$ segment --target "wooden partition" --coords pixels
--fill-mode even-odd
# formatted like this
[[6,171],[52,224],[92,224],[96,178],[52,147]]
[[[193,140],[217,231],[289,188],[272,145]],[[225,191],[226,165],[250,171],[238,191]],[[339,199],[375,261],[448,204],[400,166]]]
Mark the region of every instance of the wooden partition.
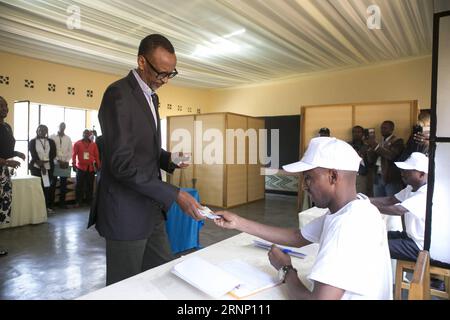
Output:
[[[252,145],[248,144],[248,160],[253,158],[257,159],[257,164],[247,164],[247,201],[250,202],[262,199],[264,198],[265,190],[265,176],[261,172],[262,167],[260,161],[258,153],[260,140],[260,136],[258,133],[257,140],[257,146]],[[266,128],[264,119],[247,117],[247,125],[248,129],[255,129],[259,134],[259,130]],[[264,137],[262,143],[265,143],[267,140],[265,136]]]
[[[341,139],[345,141],[350,141],[352,137],[352,126],[359,125],[365,128],[374,128],[377,141],[381,138],[380,127],[381,123],[386,120],[392,120],[395,124],[394,134],[404,139],[405,144],[410,134],[412,126],[417,122],[418,108],[417,100],[411,100],[409,101],[379,102],[353,103],[311,106],[301,106],[301,113],[300,159],[301,158],[309,142],[313,137],[317,137],[319,129],[323,127],[329,128],[331,136]],[[303,208],[303,192],[301,184],[299,182],[298,203],[298,209]]]
[[[181,174],[181,170],[176,170],[174,174],[168,176],[169,183],[182,187],[194,187],[198,189],[201,201],[204,204],[212,206],[226,208],[265,198],[264,197],[264,177],[261,173],[261,164],[257,163],[249,163],[250,155],[255,156],[258,161],[258,132],[256,132],[256,140],[246,137],[240,140],[234,136],[227,136],[227,128],[235,131],[240,129],[245,133],[250,129],[264,129],[264,119],[256,118],[230,113],[213,113],[211,114],[201,114],[193,116],[173,116],[167,118],[168,147],[170,151],[180,142],[173,133],[180,133],[180,129],[189,132],[191,136],[190,148],[178,150],[192,154],[193,164],[191,168]],[[211,151],[212,140],[208,140],[204,133],[211,133],[210,129],[222,136],[222,149],[214,151],[214,159],[220,159],[219,163],[212,163],[205,158]],[[238,163],[238,157],[241,153],[244,157],[244,163]],[[232,156],[232,161],[227,163],[227,157]],[[243,147],[238,148],[240,142]]]

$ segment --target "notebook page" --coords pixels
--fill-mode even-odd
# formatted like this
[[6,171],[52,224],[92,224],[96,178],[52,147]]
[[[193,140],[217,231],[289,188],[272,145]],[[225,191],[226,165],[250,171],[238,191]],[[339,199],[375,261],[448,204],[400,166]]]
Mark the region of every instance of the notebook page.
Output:
[[240,286],[235,289],[230,293],[238,298],[243,298],[250,295],[254,294],[262,290],[275,286],[280,283],[277,278],[249,264],[239,260],[231,260],[220,264],[220,267],[228,273],[234,276],[239,279]]
[[199,257],[191,257],[175,265],[172,271],[173,273],[200,290],[215,298],[219,298],[232,290],[239,285],[240,281],[235,277],[229,274],[220,268]]

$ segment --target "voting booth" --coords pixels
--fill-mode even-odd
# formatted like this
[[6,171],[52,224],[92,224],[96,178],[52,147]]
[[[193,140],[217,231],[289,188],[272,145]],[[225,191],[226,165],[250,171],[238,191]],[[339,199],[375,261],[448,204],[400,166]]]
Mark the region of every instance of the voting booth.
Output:
[[265,179],[261,172],[262,167],[259,155],[259,146],[265,142],[260,140],[260,130],[265,128],[264,119],[231,113],[212,113],[195,115],[167,117],[167,140],[168,150],[174,153],[179,152],[191,154],[191,164],[188,168],[181,170],[176,170],[173,174],[168,176],[168,182],[179,187],[197,188],[202,199],[202,204],[224,208],[235,206],[262,199],[265,195]]

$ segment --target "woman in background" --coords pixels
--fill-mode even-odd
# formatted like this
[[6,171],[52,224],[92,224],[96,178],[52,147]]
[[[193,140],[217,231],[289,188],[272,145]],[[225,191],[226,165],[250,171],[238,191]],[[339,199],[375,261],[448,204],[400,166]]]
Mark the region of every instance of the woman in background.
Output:
[[53,209],[50,208],[50,182],[53,178],[54,162],[56,155],[56,145],[54,141],[48,138],[48,130],[47,126],[42,124],[38,126],[36,133],[37,137],[29,141],[29,149],[31,156],[31,160],[29,164],[29,168],[31,175],[41,177],[41,184],[43,189],[48,213],[54,213]]
[[[4,121],[9,111],[6,100],[0,96],[0,224],[5,224],[10,222],[12,195],[12,188],[11,175],[12,171],[20,166],[21,163],[11,158],[18,157],[25,161],[25,156],[22,152],[14,151],[15,144],[15,140],[13,136],[12,128]],[[4,256],[9,252],[4,248],[0,248],[0,256]]]

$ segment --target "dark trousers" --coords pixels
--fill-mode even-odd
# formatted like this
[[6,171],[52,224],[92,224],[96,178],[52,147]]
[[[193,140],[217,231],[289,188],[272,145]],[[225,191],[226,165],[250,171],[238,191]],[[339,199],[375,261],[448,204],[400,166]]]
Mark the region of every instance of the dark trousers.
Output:
[[391,258],[396,259],[407,260],[412,261],[416,261],[420,250],[416,243],[412,239],[408,237],[407,233],[405,231],[399,232],[401,231],[388,231],[388,242]]
[[[50,198],[50,191],[51,187],[44,187],[42,179],[41,180],[41,186],[43,190],[44,195],[46,204],[46,207],[49,208],[51,207]],[[36,167],[31,167],[30,170],[31,175],[38,177],[42,177],[41,173],[41,169],[35,168]],[[53,177],[53,170],[48,170],[47,169],[50,182],[52,181]]]
[[93,197],[93,185],[95,176],[95,172],[83,171],[77,168],[76,177],[76,200],[79,205],[84,201],[90,205],[92,201]]
[[171,261],[174,257],[171,251],[165,224],[165,220],[161,220],[155,227],[149,238],[141,240],[125,241],[112,240],[106,239],[106,285],[112,284],[147,270],[165,263]]
[[[59,177],[60,181],[59,206],[65,206],[65,199],[67,191],[67,177]],[[49,192],[50,196],[50,204],[51,208],[54,204],[55,198],[55,191],[58,178],[55,175],[51,181],[51,184]]]

